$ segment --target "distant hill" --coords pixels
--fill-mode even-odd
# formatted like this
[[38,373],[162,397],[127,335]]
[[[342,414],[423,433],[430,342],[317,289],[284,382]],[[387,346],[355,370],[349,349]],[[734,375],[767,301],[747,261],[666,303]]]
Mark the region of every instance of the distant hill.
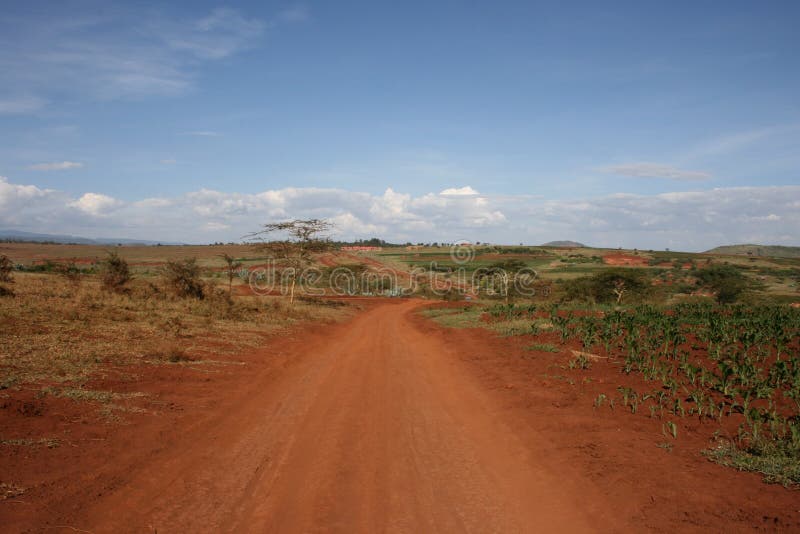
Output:
[[706,252],[710,254],[736,255],[755,256],[785,258],[800,258],[800,247],[796,246],[760,245],[754,244],[741,244],[739,245],[730,245],[717,247]]
[[48,243],[71,244],[108,245],[122,244],[123,245],[154,245],[158,244],[173,245],[180,243],[163,242],[118,238],[97,238],[93,239],[78,236],[54,234],[47,234],[28,232],[16,230],[4,230],[0,229],[0,241],[31,242]]
[[573,241],[565,240],[563,241],[553,241],[545,243],[540,246],[547,247],[573,248],[586,248],[586,245]]

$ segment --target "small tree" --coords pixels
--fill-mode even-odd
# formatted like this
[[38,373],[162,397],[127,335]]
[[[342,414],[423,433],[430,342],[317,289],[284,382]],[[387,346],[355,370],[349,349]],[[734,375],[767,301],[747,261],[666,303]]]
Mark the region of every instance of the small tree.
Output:
[[132,278],[127,261],[120,256],[116,250],[108,251],[108,255],[102,264],[102,283],[104,288],[110,291],[120,292],[125,290],[125,286]]
[[517,279],[521,276],[530,274],[525,272],[528,269],[526,263],[518,259],[511,259],[495,263],[484,269],[479,273],[481,278],[489,278],[490,283],[494,286],[495,282],[499,282],[500,288],[500,292],[505,298],[506,304],[510,303],[510,300],[516,286]]
[[[332,223],[318,219],[296,219],[291,221],[264,224],[263,230],[251,234],[246,237],[254,240],[253,245],[260,251],[280,262],[288,275],[290,287],[290,304],[293,304],[295,286],[299,276],[312,262],[312,255],[331,249],[331,243],[325,233],[333,228]],[[286,235],[284,240],[267,240],[266,238],[277,233]]]
[[8,283],[13,282],[13,277],[12,272],[14,268],[14,265],[10,258],[5,255],[0,255],[0,282]]
[[225,271],[229,282],[228,293],[229,299],[232,295],[232,282],[237,272],[243,266],[242,262],[238,261],[233,257],[227,254],[228,253],[224,253],[219,256],[225,261]]
[[173,289],[178,296],[185,297],[191,297],[199,299],[203,299],[205,295],[204,285],[201,279],[201,269],[197,262],[196,258],[181,260],[169,260],[164,268],[163,275],[168,286]]

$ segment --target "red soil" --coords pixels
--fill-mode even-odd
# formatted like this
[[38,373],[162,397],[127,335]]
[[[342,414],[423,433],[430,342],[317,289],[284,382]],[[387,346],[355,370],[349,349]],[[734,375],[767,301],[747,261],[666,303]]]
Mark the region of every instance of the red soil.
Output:
[[[663,437],[660,422],[625,410],[592,409],[593,398],[619,385],[619,369],[598,360],[588,372],[562,369],[572,354],[527,351],[531,337],[500,338],[481,330],[443,330],[416,313],[423,301],[377,300],[364,301],[367,311],[344,324],[319,326],[274,337],[264,349],[236,358],[246,364],[213,367],[147,366],[134,377],[111,373],[86,388],[149,392],[150,399],[134,401],[149,413],[124,413],[125,424],[107,422],[85,404],[46,396],[38,399],[32,390],[10,391],[0,402],[2,438],[55,437],[62,440],[61,447],[0,446],[0,479],[29,489],[21,496],[0,500],[0,524],[5,532],[244,532],[515,531],[686,531],[797,530],[800,526],[797,492],[763,484],[758,475],[738,472],[707,462],[698,452],[709,444],[705,427],[693,420],[680,420],[678,440]],[[664,440],[673,443],[671,452],[655,446]]]
[[609,265],[624,266],[648,266],[648,259],[643,257],[634,255],[619,253],[614,254],[608,254],[602,257],[604,263]]

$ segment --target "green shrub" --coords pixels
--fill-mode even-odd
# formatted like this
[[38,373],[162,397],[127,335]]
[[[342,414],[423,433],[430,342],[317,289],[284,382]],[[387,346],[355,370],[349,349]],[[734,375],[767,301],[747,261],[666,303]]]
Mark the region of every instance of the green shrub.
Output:
[[742,293],[751,286],[745,275],[738,269],[730,265],[716,265],[706,268],[697,270],[693,272],[693,276],[704,286],[709,288],[716,294],[716,298],[719,303],[732,303],[738,300]]
[[125,290],[125,286],[132,278],[127,261],[120,257],[117,251],[109,251],[108,256],[104,261],[102,265],[102,282],[104,288],[111,291],[120,292]]
[[175,292],[175,294],[181,297],[188,297],[200,299],[205,298],[205,288],[201,278],[201,269],[197,262],[196,258],[181,260],[169,260],[163,270],[163,275],[167,286]]

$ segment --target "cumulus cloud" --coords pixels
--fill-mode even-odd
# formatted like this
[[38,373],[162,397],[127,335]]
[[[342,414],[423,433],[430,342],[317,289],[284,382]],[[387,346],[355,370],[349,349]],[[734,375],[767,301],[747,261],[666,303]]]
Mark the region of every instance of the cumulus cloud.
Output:
[[603,172],[629,177],[642,178],[655,178],[673,180],[685,180],[689,181],[698,180],[705,180],[711,178],[711,174],[702,171],[690,170],[683,170],[667,165],[657,163],[641,162],[633,162],[606,167],[599,169]]
[[59,219],[58,215],[64,208],[69,199],[67,195],[51,189],[42,189],[36,186],[10,183],[6,177],[0,176],[0,224],[12,227],[40,224],[49,225],[52,220]]
[[617,194],[594,198],[550,200],[525,196],[432,193],[413,195],[390,188],[379,194],[331,188],[280,188],[251,194],[202,189],[171,198],[155,197],[127,203],[94,191],[75,198],[63,192],[14,183],[0,177],[0,224],[30,231],[67,233],[96,237],[100,235],[188,242],[237,241],[266,222],[294,218],[322,218],[335,222],[337,238],[381,237],[393,241],[454,241],[460,239],[488,242],[537,244],[566,237],[600,247],[668,248],[687,250],[703,250],[722,244],[749,242],[769,244],[799,244],[796,228],[800,228],[800,186],[722,188],[647,195]]
[[104,194],[88,192],[83,195],[75,201],[69,203],[68,206],[75,208],[87,214],[94,216],[103,216],[115,208],[119,207],[123,203],[118,200]]
[[33,185],[24,185],[9,183],[8,178],[0,175],[0,208],[24,207],[27,203],[36,199],[43,198],[55,192],[53,190],[41,189]]
[[54,171],[67,170],[77,168],[81,168],[85,165],[83,163],[70,161],[62,161],[60,162],[42,163],[30,165],[28,168],[29,170],[42,171]]

